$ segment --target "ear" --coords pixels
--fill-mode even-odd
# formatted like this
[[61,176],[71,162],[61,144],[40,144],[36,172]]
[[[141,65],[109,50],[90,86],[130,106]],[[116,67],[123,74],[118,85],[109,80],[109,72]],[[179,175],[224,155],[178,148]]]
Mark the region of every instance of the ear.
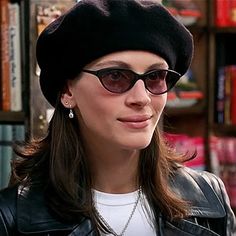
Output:
[[71,93],[69,86],[68,88],[68,84],[66,84],[62,92],[60,100],[61,100],[61,102],[65,108],[74,108],[75,104],[76,106],[74,99],[72,92]]

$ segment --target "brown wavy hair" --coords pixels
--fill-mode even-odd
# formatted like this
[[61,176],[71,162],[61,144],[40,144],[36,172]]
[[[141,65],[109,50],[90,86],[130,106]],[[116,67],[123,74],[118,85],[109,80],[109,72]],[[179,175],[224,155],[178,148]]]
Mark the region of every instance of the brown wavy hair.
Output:
[[[26,143],[15,146],[14,149],[18,157],[12,162],[12,171],[10,185],[14,185],[18,184],[25,185],[42,185],[46,203],[54,214],[65,221],[66,219],[72,222],[79,220],[82,216],[89,217],[96,226],[96,229],[100,228],[105,229],[94,214],[93,197],[91,192],[92,184],[92,180],[89,167],[87,160],[82,138],[79,127],[79,123],[77,119],[68,119],[68,112],[62,105],[58,99],[53,116],[49,124],[48,131],[44,138],[37,140],[31,140]],[[184,156],[177,156],[166,143],[163,139],[161,133],[157,127],[149,146],[141,151],[138,168],[138,174],[137,178],[142,189],[145,194],[152,209],[157,209],[153,211],[157,223],[158,217],[158,212],[173,220],[187,216],[188,203],[177,197],[175,193],[170,190],[169,183],[175,170],[179,164],[187,158]]]

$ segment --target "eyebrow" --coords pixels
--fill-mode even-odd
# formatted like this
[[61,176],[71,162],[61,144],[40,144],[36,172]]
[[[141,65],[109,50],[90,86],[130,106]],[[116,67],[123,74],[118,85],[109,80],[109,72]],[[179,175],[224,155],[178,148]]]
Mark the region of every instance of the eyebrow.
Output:
[[110,61],[101,62],[97,64],[95,64],[95,67],[108,66],[119,66],[125,68],[129,68],[130,70],[131,66],[129,64],[122,61],[114,60],[108,60]]
[[[146,71],[154,69],[164,69],[168,69],[168,67],[167,63],[161,62],[160,63],[156,63],[151,65],[146,68]],[[167,65],[167,68],[166,67]]]
[[[94,65],[95,67],[108,66],[117,66],[127,69],[132,69],[132,66],[129,64],[125,62],[121,61],[113,60],[108,60],[110,61],[101,62],[99,63]],[[155,63],[147,67],[145,71],[147,71],[153,69],[166,69],[165,66],[166,68],[166,63],[162,62],[158,62],[160,63]]]

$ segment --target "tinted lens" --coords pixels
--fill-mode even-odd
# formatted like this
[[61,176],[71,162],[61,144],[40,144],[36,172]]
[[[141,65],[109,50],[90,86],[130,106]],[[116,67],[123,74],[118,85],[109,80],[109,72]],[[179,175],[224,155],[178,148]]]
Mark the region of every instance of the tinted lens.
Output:
[[145,84],[147,89],[152,93],[157,95],[160,94],[164,93],[170,90],[178,80],[180,78],[179,74],[168,70],[157,70],[155,71],[149,72],[149,73],[145,75]]
[[99,75],[100,80],[104,87],[111,92],[118,93],[122,93],[130,89],[132,85],[132,83],[134,79],[134,75],[131,71],[125,70],[119,70],[113,69],[109,71],[102,71]]
[[146,87],[151,93],[155,94],[159,94],[165,92],[167,90],[166,77],[168,73],[168,71],[164,70],[158,70],[148,73],[145,77],[145,83]]

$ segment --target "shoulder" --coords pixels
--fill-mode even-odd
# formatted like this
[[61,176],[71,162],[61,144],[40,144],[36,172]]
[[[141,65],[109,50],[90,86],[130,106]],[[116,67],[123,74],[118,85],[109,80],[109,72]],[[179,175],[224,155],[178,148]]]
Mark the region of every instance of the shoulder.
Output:
[[[171,184],[173,191],[177,193],[181,198],[187,200],[190,204],[190,208],[189,215],[193,217],[205,218],[210,219],[223,219],[224,225],[225,235],[236,235],[236,222],[234,214],[231,208],[229,198],[224,185],[221,179],[215,175],[209,172],[205,171],[196,171],[192,169],[184,167],[179,167],[173,174],[171,178]],[[220,227],[223,228],[222,224]]]
[[27,187],[21,186],[14,186],[16,187],[7,188],[0,191],[0,235],[2,236],[17,235],[16,231],[25,234],[30,234],[31,231],[37,233],[42,232],[62,230],[71,230],[73,227],[70,225],[65,225],[57,221],[49,212],[47,207],[46,207],[43,195],[43,192],[41,188],[28,186]]
[[6,188],[1,190],[0,193],[0,211],[2,211],[8,209],[12,211],[15,209],[17,197],[18,187],[16,186],[8,188]]
[[178,167],[173,173],[172,177],[172,181],[180,182],[183,181],[193,185],[197,184],[200,187],[206,186],[206,184],[208,185],[215,191],[219,194],[221,194],[221,190],[226,188],[224,186],[224,185],[221,179],[217,176],[207,171],[199,171],[186,167]]
[[8,235],[8,233],[15,229],[16,221],[16,207],[17,197],[18,187],[16,186],[10,188],[6,188],[0,191],[0,236],[1,234],[3,236]]
[[197,171],[190,168],[184,167],[177,169],[176,175],[180,177],[178,178],[177,176],[176,181],[181,181],[181,180],[190,184],[194,187],[193,189],[197,191],[198,187],[205,193],[214,192],[222,203],[224,203],[226,199],[227,201],[228,196],[223,182],[219,177],[214,174],[207,171]]
[[222,190],[225,190],[225,187],[221,179],[217,176],[207,171],[199,171],[186,167],[179,167],[174,171],[172,177],[171,175],[171,180],[172,184],[177,186],[180,184],[184,183],[190,185],[197,191],[198,187],[204,191],[211,190],[211,191],[215,191],[219,197],[223,197],[220,195],[222,194]]
[[191,214],[204,214],[210,217],[223,217],[226,215],[225,206],[227,204],[229,204],[227,194],[223,183],[220,178],[211,173],[204,171],[196,171],[192,169],[185,167],[179,167],[173,174],[171,178],[171,186],[174,192],[178,195],[183,199],[187,200],[191,205]]

